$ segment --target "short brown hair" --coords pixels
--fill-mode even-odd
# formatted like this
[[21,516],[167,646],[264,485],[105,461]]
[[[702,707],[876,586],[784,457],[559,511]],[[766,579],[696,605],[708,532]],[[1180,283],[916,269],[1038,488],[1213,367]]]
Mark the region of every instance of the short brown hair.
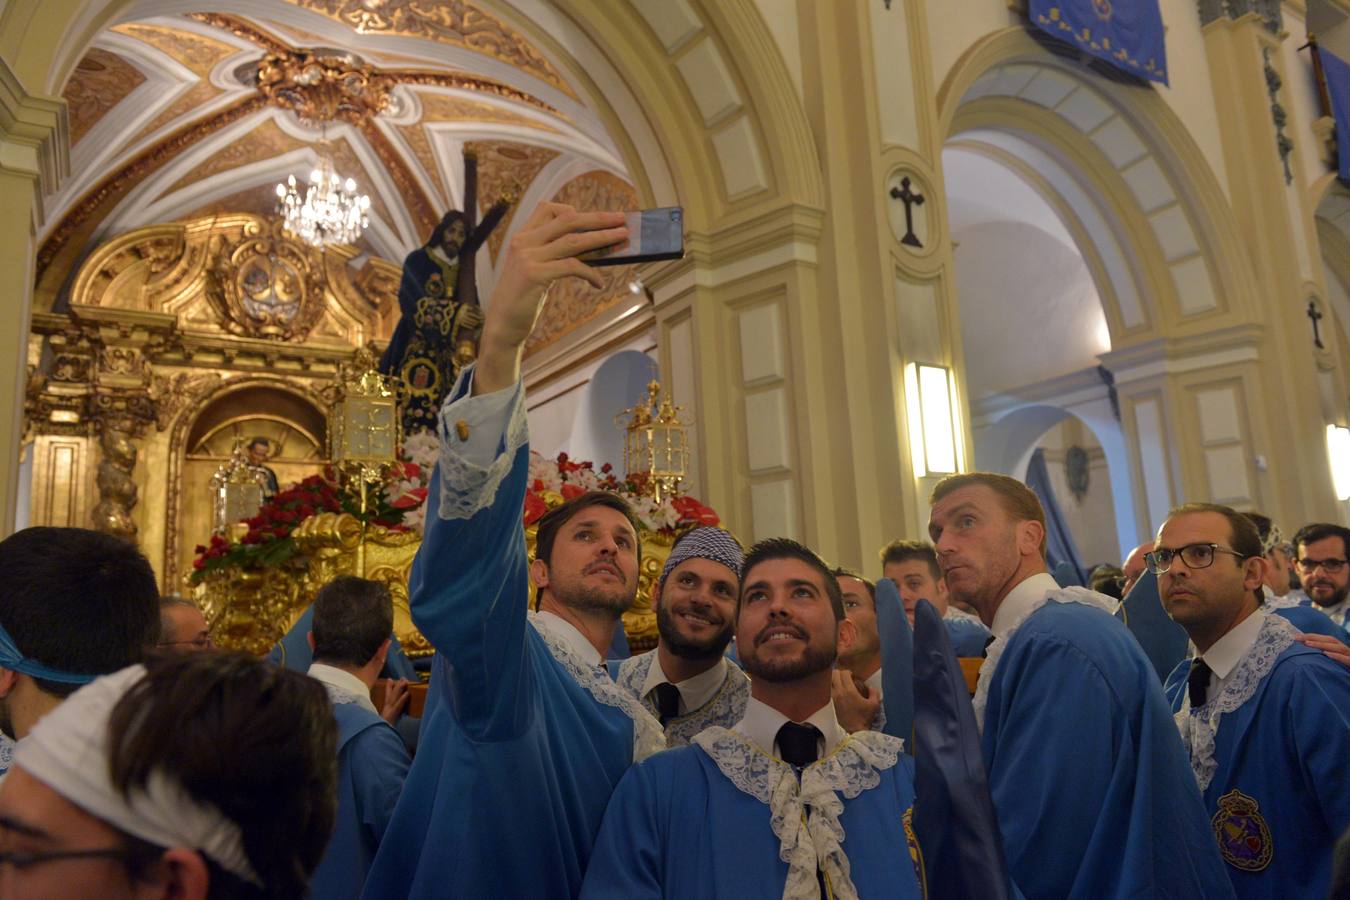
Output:
[[[744,596],[749,573],[756,566],[766,561],[782,559],[795,559],[805,563],[819,573],[836,620],[841,622],[845,617],[842,595],[836,576],[828,565],[813,551],[801,543],[788,538],[770,538],[759,541],[747,551],[741,573],[741,586],[740,597]],[[738,597],[738,616],[740,604]]]
[[912,560],[921,560],[927,564],[934,581],[940,580],[942,575],[935,548],[929,542],[919,541],[895,540],[881,550],[880,555],[883,567],[893,563],[899,564]]
[[[558,533],[568,521],[583,510],[593,506],[603,506],[619,512],[624,515],[634,529],[636,558],[640,569],[642,544],[641,537],[643,529],[632,508],[624,498],[612,491],[592,490],[577,496],[546,512],[538,521],[536,533],[535,558],[547,564],[551,564],[551,553]],[[535,605],[537,610],[542,596],[542,588],[536,588]]]
[[[1229,541],[1234,551],[1241,554],[1240,564],[1253,557],[1264,558],[1264,547],[1255,522],[1247,515],[1224,505],[1204,502],[1192,502],[1170,509],[1165,520],[1184,515],[1210,513],[1222,516],[1229,523]],[[1259,605],[1264,602],[1264,592],[1259,584],[1254,590],[1256,599]]]
[[[846,578],[850,578],[858,581],[864,585],[867,590],[875,611],[876,599],[876,584],[862,575],[843,566],[834,568],[831,572],[836,578],[837,583],[839,579]],[[841,598],[842,596],[842,586],[841,588]]]
[[361,668],[371,661],[385,641],[390,639],[393,626],[393,608],[390,590],[384,583],[350,575],[342,575],[325,584],[318,592],[314,601],[311,629],[314,643],[313,661]]
[[1034,492],[1021,481],[1006,475],[987,472],[972,472],[947,476],[935,486],[930,499],[930,505],[934,505],[947,495],[963,488],[982,485],[988,487],[997,494],[1007,514],[1016,522],[1035,521],[1042,527],[1042,536],[1039,547],[1040,556],[1044,559],[1046,555],[1046,522],[1042,505]]

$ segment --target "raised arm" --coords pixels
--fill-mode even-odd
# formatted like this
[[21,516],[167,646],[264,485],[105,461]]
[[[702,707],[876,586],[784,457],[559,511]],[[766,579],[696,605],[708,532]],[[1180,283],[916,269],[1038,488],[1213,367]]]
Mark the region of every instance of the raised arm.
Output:
[[599,278],[573,255],[624,239],[626,229],[605,227],[622,221],[622,214],[579,213],[567,206],[547,204],[538,209],[509,246],[501,277],[488,308],[478,364],[464,371],[442,410],[438,425],[441,449],[428,500],[427,526],[410,578],[410,603],[414,622],[439,653],[432,691],[448,702],[463,727],[478,740],[498,739],[517,733],[524,723],[523,653],[528,588],[522,514],[528,469],[528,442],[520,374],[521,350],[544,300],[547,287],[555,278],[573,275],[598,285]]

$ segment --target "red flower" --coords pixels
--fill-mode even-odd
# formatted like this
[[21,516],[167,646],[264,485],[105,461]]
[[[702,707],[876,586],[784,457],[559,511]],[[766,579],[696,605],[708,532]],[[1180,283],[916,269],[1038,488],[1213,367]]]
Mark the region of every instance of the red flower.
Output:
[[404,462],[403,467],[404,473],[406,478],[411,478],[420,477],[422,473],[421,465],[411,462]]
[[577,485],[568,483],[561,486],[561,494],[565,500],[571,500],[585,493],[584,489]]
[[543,481],[540,479],[536,478],[530,488],[531,491],[536,492],[542,492],[545,488]]
[[611,473],[613,468],[610,463],[606,463],[602,465],[601,470],[602,473],[607,474]]
[[413,509],[421,505],[425,500],[427,496],[427,489],[420,487],[412,490],[388,504],[395,509]]
[[524,525],[529,526],[539,520],[547,511],[547,507],[544,501],[538,494],[531,492],[526,494],[524,502]]
[[206,554],[207,550],[207,546],[198,544],[194,549],[194,553],[198,555]]
[[199,570],[203,569],[206,563],[206,558],[200,558],[193,561],[193,565],[194,569]]

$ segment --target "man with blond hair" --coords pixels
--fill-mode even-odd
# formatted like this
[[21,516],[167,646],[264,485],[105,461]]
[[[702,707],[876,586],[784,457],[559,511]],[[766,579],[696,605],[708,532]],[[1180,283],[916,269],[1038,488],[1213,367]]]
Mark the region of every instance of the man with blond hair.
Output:
[[1113,616],[1115,601],[1077,586],[1061,589],[1045,568],[1045,517],[1035,494],[1015,479],[991,473],[968,473],[945,478],[932,493],[929,529],[950,593],[973,606],[993,634],[974,701],[989,782],[1013,883],[1026,898],[1231,897],[1233,892],[1211,835],[1209,822],[1156,673],[1130,632]]

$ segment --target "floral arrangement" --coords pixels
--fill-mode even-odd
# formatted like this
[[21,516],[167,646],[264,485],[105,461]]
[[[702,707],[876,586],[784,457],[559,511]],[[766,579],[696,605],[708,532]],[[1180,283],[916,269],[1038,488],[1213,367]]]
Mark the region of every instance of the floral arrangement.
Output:
[[697,525],[719,525],[720,519],[715,511],[689,496],[670,497],[658,503],[645,492],[645,479],[641,473],[631,474],[620,480],[608,462],[595,471],[593,463],[573,461],[564,452],[551,459],[530,451],[529,483],[524,504],[524,524],[528,526],[535,523],[552,507],[592,490],[606,490],[619,494],[631,505],[643,527],[652,532],[670,536]]
[[362,512],[358,487],[339,484],[330,467],[280,491],[263,504],[256,515],[244,521],[249,529],[237,543],[218,534],[212,535],[208,544],[196,546],[191,583],[198,583],[213,571],[232,568],[257,569],[287,565],[299,550],[291,535],[297,525],[315,514],[326,512],[350,514],[363,522],[403,531],[421,527],[427,490],[423,473],[429,471],[416,462],[404,459],[396,462],[386,470],[383,483],[376,489],[366,491],[366,510]]

